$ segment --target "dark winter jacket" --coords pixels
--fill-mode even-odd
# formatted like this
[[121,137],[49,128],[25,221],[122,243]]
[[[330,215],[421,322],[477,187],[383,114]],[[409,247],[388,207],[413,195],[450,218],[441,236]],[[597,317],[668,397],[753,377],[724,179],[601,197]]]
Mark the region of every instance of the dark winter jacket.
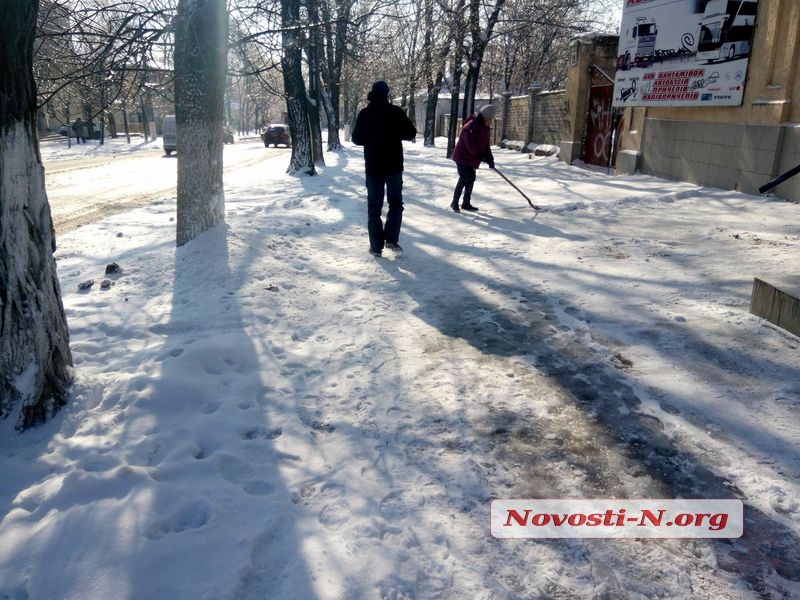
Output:
[[365,170],[368,175],[393,175],[403,171],[403,159],[402,140],[413,140],[417,132],[415,127],[400,107],[391,105],[386,97],[370,94],[368,106],[359,112],[351,137],[354,144],[364,146]]
[[481,114],[477,114],[469,117],[463,126],[451,158],[457,163],[466,165],[477,169],[482,161],[487,163],[490,167],[494,169],[494,160],[490,146],[490,128]]

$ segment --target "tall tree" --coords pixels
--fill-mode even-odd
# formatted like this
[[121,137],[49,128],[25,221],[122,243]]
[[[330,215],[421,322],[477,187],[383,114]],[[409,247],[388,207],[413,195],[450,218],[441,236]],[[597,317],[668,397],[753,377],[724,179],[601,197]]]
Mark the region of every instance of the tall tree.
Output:
[[328,134],[327,147],[329,151],[340,149],[339,131],[341,120],[340,113],[341,109],[340,104],[343,71],[348,46],[352,44],[352,40],[348,33],[353,5],[350,0],[328,0],[320,2],[323,17],[324,37],[324,57],[321,67],[321,75],[324,86],[323,95],[323,103],[328,123]]
[[33,73],[33,49],[39,0],[5,0],[3,17],[0,21],[0,171],[0,418],[17,413],[16,429],[22,430],[44,421],[66,402],[72,363],[68,332],[54,260],[55,240],[36,131],[36,92]]
[[324,166],[324,159],[321,126],[321,111],[320,107],[322,103],[321,80],[321,60],[323,49],[322,25],[315,18],[319,11],[318,3],[314,0],[306,0],[308,14],[311,20],[306,37],[307,43],[306,47],[308,80],[308,94],[309,100],[307,104],[309,127],[312,145],[312,156],[316,165]]
[[292,153],[288,172],[315,175],[316,171],[314,164],[309,118],[308,102],[305,83],[303,77],[301,25],[300,20],[300,0],[281,0],[282,36],[283,53],[281,59],[286,97],[289,127],[292,133]]
[[502,9],[505,4],[505,0],[497,0],[484,24],[481,19],[482,4],[480,0],[469,0],[469,30],[471,37],[471,42],[468,57],[468,67],[465,82],[464,101],[462,109],[462,118],[466,119],[475,109],[475,97],[477,92],[481,66],[485,52]]
[[424,24],[424,37],[422,55],[422,71],[426,81],[426,100],[424,134],[424,146],[431,147],[435,146],[436,120],[439,93],[444,81],[444,63],[450,51],[450,40],[443,41],[435,32],[437,20],[434,15],[434,0],[424,0],[423,20]]
[[222,126],[224,117],[224,95],[226,80],[227,40],[227,17],[225,0],[179,0],[175,32],[175,81],[178,166],[177,197],[177,245],[182,245],[224,221],[223,158]]
[[453,43],[455,48],[451,78],[449,84],[451,95],[450,120],[448,126],[448,133],[447,158],[451,157],[455,147],[456,139],[458,135],[458,110],[460,99],[461,77],[463,73],[462,62],[464,55],[464,48],[466,37],[466,27],[461,16],[466,5],[466,0],[456,0],[455,9],[451,11]]

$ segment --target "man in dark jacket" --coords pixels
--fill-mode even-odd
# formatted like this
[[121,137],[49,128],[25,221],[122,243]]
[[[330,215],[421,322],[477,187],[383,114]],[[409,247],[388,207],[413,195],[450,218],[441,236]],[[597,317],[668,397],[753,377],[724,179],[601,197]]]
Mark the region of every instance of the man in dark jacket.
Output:
[[459,178],[455,188],[451,207],[453,211],[460,212],[459,201],[463,190],[463,202],[460,208],[467,211],[478,211],[478,208],[471,204],[471,196],[476,177],[476,170],[482,162],[486,162],[490,169],[494,169],[495,165],[490,145],[490,126],[496,114],[496,107],[490,104],[483,107],[478,114],[470,116],[466,121],[463,126],[453,153],[452,158],[456,163]]
[[[403,153],[402,140],[414,141],[417,132],[415,127],[400,107],[391,105],[389,101],[389,87],[385,81],[376,81],[368,95],[369,105],[359,112],[351,138],[354,144],[364,146],[368,212],[368,230],[371,255],[381,256],[384,246],[396,252],[403,251],[398,243],[402,220],[403,205],[402,194]],[[385,193],[388,203],[388,209],[385,226],[381,220]]]

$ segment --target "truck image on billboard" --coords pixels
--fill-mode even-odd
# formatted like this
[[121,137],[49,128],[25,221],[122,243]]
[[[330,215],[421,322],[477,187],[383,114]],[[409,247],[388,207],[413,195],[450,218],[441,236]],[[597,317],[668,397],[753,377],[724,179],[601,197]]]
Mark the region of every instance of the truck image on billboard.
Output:
[[613,105],[618,107],[625,106],[739,106],[742,102],[747,69],[759,0],[625,0],[620,33]]
[[757,0],[713,0],[707,4],[699,27],[698,36],[697,58],[710,63],[719,60],[733,60],[738,57],[749,55],[752,36],[754,31],[757,8]]

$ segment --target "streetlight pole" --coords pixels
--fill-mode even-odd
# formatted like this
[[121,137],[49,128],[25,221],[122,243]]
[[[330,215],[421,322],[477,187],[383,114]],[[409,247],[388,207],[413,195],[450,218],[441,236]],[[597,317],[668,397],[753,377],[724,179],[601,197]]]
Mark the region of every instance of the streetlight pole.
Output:
[[141,94],[140,96],[140,106],[141,116],[142,130],[144,138],[144,142],[147,143],[148,141],[148,137],[146,116],[144,98]]

